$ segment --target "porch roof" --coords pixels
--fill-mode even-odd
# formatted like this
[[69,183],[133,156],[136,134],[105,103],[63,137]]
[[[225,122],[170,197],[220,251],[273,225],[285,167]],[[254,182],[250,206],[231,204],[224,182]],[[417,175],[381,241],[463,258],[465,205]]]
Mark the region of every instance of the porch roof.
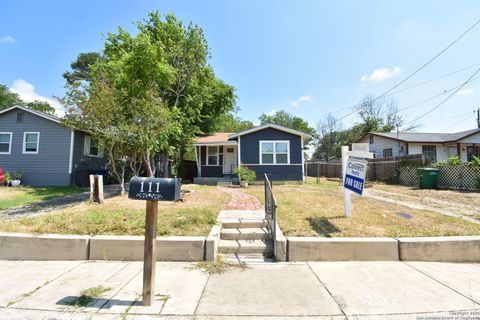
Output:
[[234,140],[229,140],[229,136],[233,134],[230,132],[220,132],[215,134],[203,137],[200,137],[195,140],[194,145],[236,145],[238,141]]

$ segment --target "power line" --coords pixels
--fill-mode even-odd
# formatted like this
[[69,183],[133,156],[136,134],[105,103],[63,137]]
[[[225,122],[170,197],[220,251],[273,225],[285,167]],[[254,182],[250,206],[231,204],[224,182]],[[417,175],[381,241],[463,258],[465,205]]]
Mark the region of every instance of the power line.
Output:
[[477,63],[463,68],[437,77],[423,82],[418,83],[400,90],[394,91],[396,92],[391,92],[385,95],[386,96],[394,95],[423,85],[433,82],[437,80],[442,79],[461,72],[468,70],[472,68],[480,65],[480,63]]
[[452,97],[459,91],[469,82],[470,82],[473,77],[479,72],[480,72],[480,68],[478,68],[465,82],[461,85],[451,94],[441,102],[431,109],[425,113],[418,117],[404,124],[405,125],[409,124],[418,120],[429,114],[438,108],[442,105]]
[[378,97],[377,98],[383,97],[384,96],[402,84],[412,77],[417,73],[423,69],[441,55],[445,52],[451,47],[468,33],[479,24],[480,24],[480,20],[478,20],[463,33],[452,42],[450,44],[437,54],[416,70],[395,85],[394,86],[383,93]]
[[459,124],[464,122],[465,121],[471,118],[471,114],[468,115],[468,116],[461,120],[449,126],[448,127],[441,130],[440,129],[441,133],[443,131],[445,131]]

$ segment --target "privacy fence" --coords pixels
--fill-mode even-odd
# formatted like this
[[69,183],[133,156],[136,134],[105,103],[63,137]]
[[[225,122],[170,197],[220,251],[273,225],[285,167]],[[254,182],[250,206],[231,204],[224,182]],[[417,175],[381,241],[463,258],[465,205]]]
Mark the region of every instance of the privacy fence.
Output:
[[[417,169],[426,166],[422,155],[409,155],[409,156],[374,159],[368,161],[367,179],[371,181],[379,181],[410,186],[418,186]],[[480,168],[467,164],[459,165],[429,165],[428,167],[439,168],[438,184],[439,188],[463,190],[480,190]],[[327,162],[316,160],[307,161],[306,169],[307,176],[314,177],[341,178],[342,174],[342,167],[341,162]]]

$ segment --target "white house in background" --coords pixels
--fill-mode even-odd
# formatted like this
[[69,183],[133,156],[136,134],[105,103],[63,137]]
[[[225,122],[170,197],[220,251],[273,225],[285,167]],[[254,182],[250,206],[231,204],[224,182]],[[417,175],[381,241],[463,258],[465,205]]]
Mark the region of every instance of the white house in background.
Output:
[[368,132],[357,142],[370,143],[370,152],[375,153],[376,158],[391,157],[418,154],[423,154],[426,159],[434,163],[441,161],[446,160],[451,156],[459,156],[462,162],[467,162],[472,160],[473,156],[480,157],[480,129],[474,129],[455,133],[439,133],[395,132],[382,133],[380,132]]

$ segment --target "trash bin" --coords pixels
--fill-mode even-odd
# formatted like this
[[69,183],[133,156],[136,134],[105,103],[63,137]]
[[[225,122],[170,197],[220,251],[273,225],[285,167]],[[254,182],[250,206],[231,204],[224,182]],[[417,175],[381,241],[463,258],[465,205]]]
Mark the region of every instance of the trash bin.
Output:
[[438,178],[439,170],[434,168],[418,168],[417,171],[417,176],[419,180],[419,187],[422,189],[437,189],[438,187]]

